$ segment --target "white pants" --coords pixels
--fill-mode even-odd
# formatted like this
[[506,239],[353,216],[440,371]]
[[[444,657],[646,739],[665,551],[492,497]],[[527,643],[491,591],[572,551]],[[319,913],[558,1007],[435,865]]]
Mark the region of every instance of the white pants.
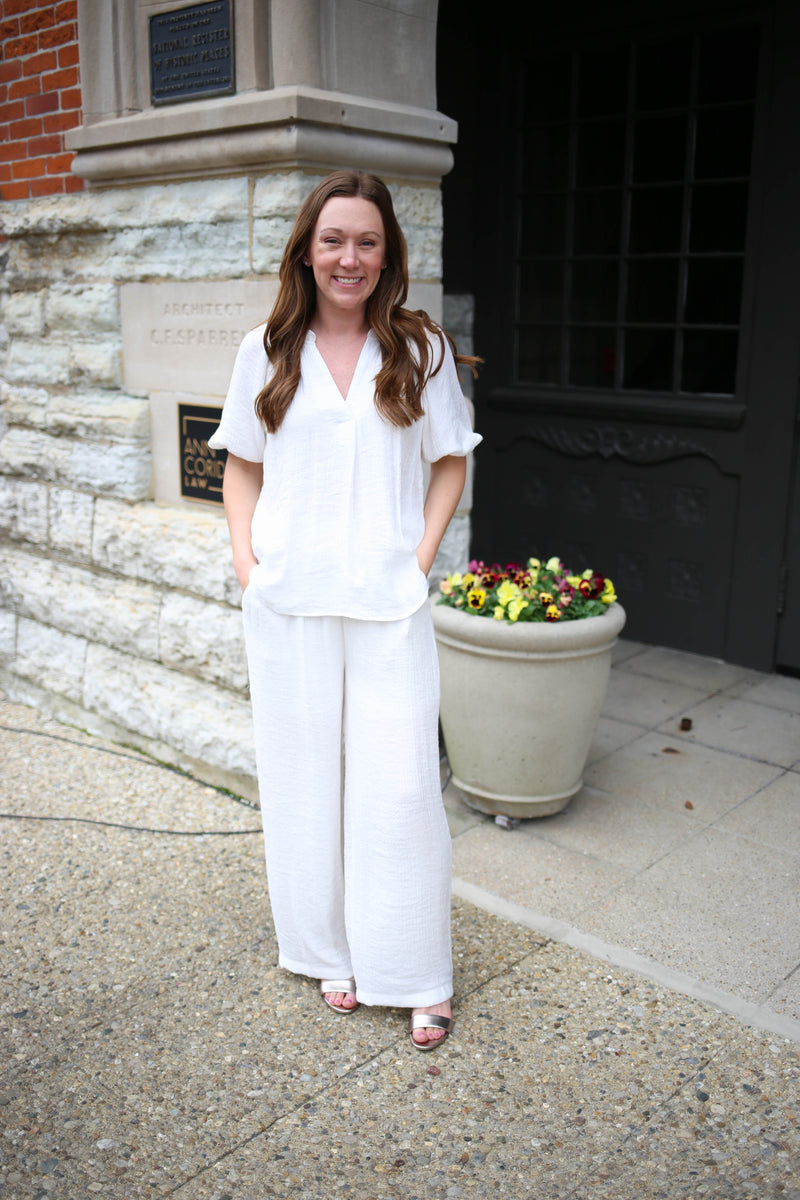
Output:
[[317,978],[356,978],[358,999],[363,1003],[404,1007],[431,1006],[452,995],[450,927],[451,843],[441,797],[437,728],[439,693],[438,660],[428,605],[404,620],[387,622],[280,615],[267,608],[251,584],[243,602],[269,891],[279,948],[279,964],[289,970]]

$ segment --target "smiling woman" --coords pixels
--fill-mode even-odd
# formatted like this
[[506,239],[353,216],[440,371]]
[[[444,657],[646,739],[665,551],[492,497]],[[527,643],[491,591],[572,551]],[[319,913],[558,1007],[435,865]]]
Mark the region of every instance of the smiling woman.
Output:
[[385,236],[380,211],[371,201],[358,197],[332,197],[324,206],[317,221],[305,263],[312,268],[317,289],[317,313],[313,325],[317,331],[324,320],[337,321],[337,310],[350,311],[353,305],[363,306],[376,287],[385,264],[384,252]]
[[[438,761],[438,668],[426,577],[464,486],[465,456],[480,439],[472,431],[452,352],[442,331],[424,314],[404,309],[408,283],[405,245],[386,186],[373,176],[342,171],[321,182],[300,210],[281,263],[279,296],[268,321],[244,337],[219,428],[208,445],[229,450],[223,492],[237,576],[241,584],[270,896],[283,968],[317,978],[328,1006],[348,1014],[360,1003],[412,1008],[409,1034],[415,1048],[428,1051],[443,1043],[451,1027],[452,972],[449,925],[450,839],[442,803]],[[430,463],[430,485],[424,497],[423,459]]]

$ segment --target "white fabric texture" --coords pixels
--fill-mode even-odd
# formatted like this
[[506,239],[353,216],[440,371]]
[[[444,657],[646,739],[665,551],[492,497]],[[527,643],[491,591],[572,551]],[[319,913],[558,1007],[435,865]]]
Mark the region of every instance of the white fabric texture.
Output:
[[452,996],[450,929],[451,843],[441,797],[437,729],[439,693],[438,661],[429,606],[400,621],[363,621],[335,616],[305,617],[274,613],[261,591],[248,585],[243,600],[269,890],[282,967],[317,978],[355,978],[360,1002],[405,1007],[436,1005]]
[[[373,331],[368,334],[347,397],[343,399],[309,331],[302,351],[300,384],[278,432],[268,435],[255,414],[254,403],[270,369],[263,343],[264,324],[247,334],[239,349],[220,424],[208,444],[264,466],[263,486],[252,521],[252,547],[259,564],[252,569],[251,582],[275,611],[295,615],[338,615],[371,620],[394,620],[413,614],[427,599],[427,582],[414,553],[424,534],[422,462],[468,453],[482,440],[473,430],[452,354],[447,346],[440,370],[430,378],[421,397],[425,416],[401,430],[379,415],[374,403],[374,380],[382,365],[380,345]],[[433,362],[439,362],[439,340],[432,336]]]

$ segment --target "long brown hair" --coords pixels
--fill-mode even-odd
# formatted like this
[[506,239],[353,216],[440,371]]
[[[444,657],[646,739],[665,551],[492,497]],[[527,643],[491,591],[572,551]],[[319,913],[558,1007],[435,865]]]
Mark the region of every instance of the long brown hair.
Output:
[[[299,211],[280,265],[278,296],[267,323],[263,344],[274,371],[271,377],[256,399],[255,408],[267,431],[273,433],[279,428],[299,385],[302,347],[316,307],[316,287],[313,273],[302,263],[309,251],[312,234],[324,204],[333,196],[360,197],[373,202],[381,213],[385,237],[385,268],[367,302],[366,317],[382,348],[382,367],[375,380],[375,404],[381,414],[395,426],[408,426],[423,415],[421,397],[426,381],[440,369],[444,356],[444,336],[448,337],[457,362],[476,368],[479,359],[457,354],[452,340],[421,310],[412,311],[403,307],[408,291],[407,251],[406,242],[395,215],[389,190],[378,177],[359,171],[338,171],[328,176],[307,197]],[[428,334],[438,337],[442,349],[435,364]]]

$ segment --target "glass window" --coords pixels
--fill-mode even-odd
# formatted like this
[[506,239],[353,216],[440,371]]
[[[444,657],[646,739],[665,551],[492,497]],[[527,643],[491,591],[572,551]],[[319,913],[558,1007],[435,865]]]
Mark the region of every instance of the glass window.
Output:
[[688,115],[684,113],[676,116],[641,118],[636,122],[634,136],[633,183],[657,183],[683,180],[686,166]]
[[569,125],[532,125],[523,132],[523,162],[522,185],[525,190],[537,189],[542,187],[566,189],[568,181],[569,133]]
[[698,179],[709,179],[731,177],[748,177],[750,170],[751,146],[753,130],[753,108],[749,106],[743,107],[701,110],[697,113],[694,177]]
[[591,328],[573,327],[569,332],[569,383],[579,386],[610,388],[614,383],[615,357],[615,330],[611,328]]
[[544,384],[556,384],[560,383],[561,335],[559,328],[544,326],[521,327],[518,333],[517,375],[519,381]]
[[691,81],[692,47],[691,39],[687,37],[668,42],[649,45],[645,44],[638,47],[636,59],[635,109],[640,112],[688,106]]
[[743,267],[743,258],[714,258],[689,259],[688,266],[685,313],[686,322],[692,324],[722,324],[737,325],[739,320]]
[[675,335],[673,329],[628,329],[624,336],[624,386],[629,389],[651,391],[672,391],[672,381]]
[[556,255],[563,255],[565,251],[566,213],[566,196],[562,193],[528,195],[524,200],[521,250],[523,255],[527,256],[535,254]]
[[741,27],[727,30],[711,32],[699,38],[699,60],[698,103],[703,104],[726,102],[745,99],[751,99],[755,96],[758,59],[757,51],[759,36],[758,27]]
[[639,323],[648,322],[672,322],[676,320],[680,261],[676,258],[635,259],[629,261],[627,271],[627,286],[625,316],[628,321]]
[[561,387],[718,394],[730,394],[735,387],[759,50],[758,28],[746,26],[591,49],[529,63],[524,74],[521,113],[517,244],[517,379]]
[[573,247],[575,254],[618,254],[622,247],[622,189],[602,191],[578,192],[574,196]]
[[683,189],[679,187],[664,187],[660,188],[645,188],[634,190],[631,197],[630,234],[630,251],[634,253],[677,252],[681,247],[683,208]]
[[519,314],[523,322],[558,319],[561,313],[564,285],[564,274],[561,260],[551,261],[541,259],[523,262],[520,268]]
[[695,186],[692,190],[690,209],[689,250],[693,252],[740,251],[744,249],[745,241],[748,200],[748,186],[744,182],[705,186]]
[[627,106],[628,76],[628,47],[616,47],[595,52],[587,52],[581,55],[578,73],[578,115],[595,116],[620,113],[625,113]]
[[690,393],[705,393],[732,394],[735,389],[736,366],[738,346],[738,333],[734,331],[708,330],[686,331],[684,336],[681,390]]
[[624,164],[626,133],[624,120],[585,123],[578,127],[576,181],[578,187],[589,187],[599,185],[619,185],[622,181]]
[[595,260],[581,261],[573,262],[571,274],[570,316],[575,320],[605,321],[612,322],[616,320],[619,265],[617,260]]

